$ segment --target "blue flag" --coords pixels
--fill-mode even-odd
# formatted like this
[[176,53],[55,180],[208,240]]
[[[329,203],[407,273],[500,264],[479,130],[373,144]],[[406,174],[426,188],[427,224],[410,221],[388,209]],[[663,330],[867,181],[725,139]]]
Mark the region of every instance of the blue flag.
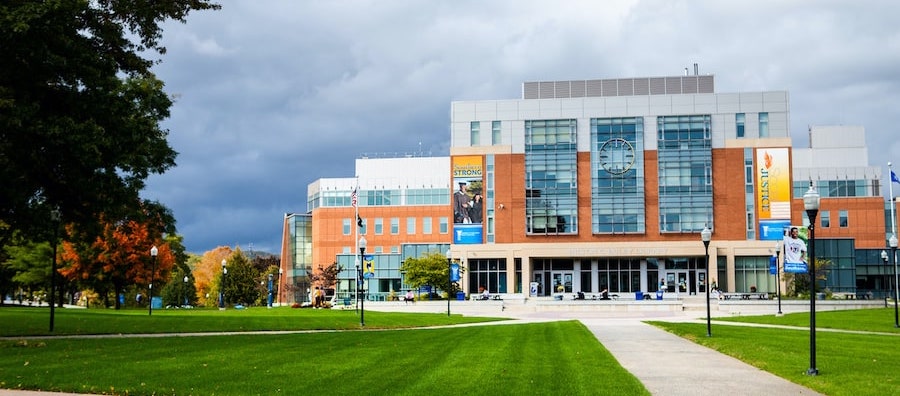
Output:
[[893,170],[891,170],[891,181],[896,183],[900,183],[900,178],[895,174]]

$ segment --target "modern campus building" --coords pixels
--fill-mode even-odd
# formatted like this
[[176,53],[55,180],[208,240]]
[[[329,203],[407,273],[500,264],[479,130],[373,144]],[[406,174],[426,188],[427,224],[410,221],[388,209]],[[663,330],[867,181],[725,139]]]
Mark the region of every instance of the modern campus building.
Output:
[[[523,83],[522,98],[452,102],[449,157],[360,158],[356,163],[356,178],[319,179],[308,187],[308,213],[285,215],[282,260],[285,301],[304,301],[315,269],[335,263],[341,266],[337,294],[353,291],[360,236],[366,239],[365,259],[376,269],[368,284],[370,298],[379,299],[407,288],[399,270],[402,260],[429,252],[446,252],[464,267],[462,290],[473,294],[483,287],[494,293],[532,297],[574,292],[653,293],[659,290],[691,294],[705,292],[708,284],[725,291],[774,292],[785,280],[770,273],[770,261],[788,226],[809,224],[801,199],[811,184],[822,197],[816,228],[815,256],[833,263],[824,282],[833,291],[883,294],[892,270],[882,258],[891,224],[881,186],[881,168],[869,166],[864,128],[848,126],[809,127],[810,147],[794,148],[791,140],[789,94],[785,91],[716,93],[713,75],[696,74],[683,76]],[[708,250],[700,238],[705,227],[712,231]],[[358,194],[358,206],[353,205],[354,189]]]

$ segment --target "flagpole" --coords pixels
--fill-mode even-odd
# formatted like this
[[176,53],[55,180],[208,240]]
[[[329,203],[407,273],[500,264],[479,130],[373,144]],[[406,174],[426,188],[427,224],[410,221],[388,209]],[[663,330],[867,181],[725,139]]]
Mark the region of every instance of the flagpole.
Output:
[[355,267],[353,270],[356,275],[355,289],[355,300],[356,312],[359,313],[359,290],[360,280],[359,275],[361,266],[359,254],[359,226],[357,222],[359,218],[358,201],[358,176],[357,176],[354,189],[351,195],[351,203],[354,208],[355,214],[355,218],[351,220],[355,230],[354,233],[355,246],[354,250],[355,262]]
[[890,178],[889,183],[890,199],[891,217],[892,227],[891,231],[893,236],[896,236],[896,228],[895,207],[892,189],[892,185],[894,181],[894,174],[892,168],[892,163],[888,161],[889,173],[890,173],[889,178]]

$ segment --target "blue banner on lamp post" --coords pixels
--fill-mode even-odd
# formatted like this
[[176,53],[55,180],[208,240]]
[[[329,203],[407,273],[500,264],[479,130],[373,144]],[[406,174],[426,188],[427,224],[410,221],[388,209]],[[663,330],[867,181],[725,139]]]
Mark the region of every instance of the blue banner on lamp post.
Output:
[[458,263],[452,263],[450,267],[450,281],[453,282],[459,282],[460,278],[460,267]]

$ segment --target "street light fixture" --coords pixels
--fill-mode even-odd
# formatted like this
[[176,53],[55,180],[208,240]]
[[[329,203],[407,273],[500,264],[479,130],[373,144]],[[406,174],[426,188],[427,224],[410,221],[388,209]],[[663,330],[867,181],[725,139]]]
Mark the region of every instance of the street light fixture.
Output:
[[881,257],[884,265],[883,270],[883,277],[882,288],[884,291],[885,301],[885,305],[887,304],[887,300],[888,293],[887,295],[888,285],[887,270],[888,258],[888,254],[885,250],[881,250]]
[[889,244],[891,248],[891,255],[894,268],[895,279],[894,286],[894,297],[895,319],[895,328],[900,328],[900,320],[898,320],[898,298],[900,298],[900,291],[898,291],[898,282],[900,275],[898,275],[896,253],[897,248],[898,244],[898,238],[893,234],[889,240]]
[[701,239],[704,245],[705,251],[705,275],[706,279],[705,284],[706,300],[707,322],[707,336],[711,338],[711,321],[709,287],[709,255],[708,250],[711,239],[712,231],[707,227],[704,228],[701,232]]
[[446,255],[448,267],[448,278],[447,301],[447,314],[449,318],[451,314],[450,304],[452,285],[452,260],[451,251],[449,248],[446,252]]
[[268,273],[268,285],[267,283],[268,291],[268,308],[272,309],[273,305],[273,282],[274,274],[270,273],[269,275]]
[[814,188],[811,180],[808,191],[803,195],[804,207],[809,219],[809,245],[808,249],[809,263],[808,268],[810,280],[810,364],[806,374],[813,376],[819,374],[816,365],[816,320],[815,301],[816,297],[815,288],[816,279],[815,262],[815,225],[820,203],[820,196]]
[[184,293],[184,303],[183,307],[187,307],[189,304],[189,289],[188,282],[189,284],[189,279],[188,275],[185,275],[183,279],[184,285],[184,289],[183,287]]
[[227,271],[226,265],[228,260],[224,259],[221,261],[222,271],[223,271],[222,280],[220,287],[220,304],[219,306],[220,310],[224,310],[226,307],[226,300],[225,302],[226,297],[225,290]]
[[[361,290],[361,295],[359,296],[360,306],[360,326],[365,326],[364,317],[365,286],[363,281],[362,268],[357,262],[357,288]],[[365,262],[365,251],[367,246],[367,242],[365,237],[361,237],[359,240],[359,247],[361,259],[360,261]]]
[[782,242],[776,242],[775,251],[776,288],[777,292],[778,307],[777,316],[782,316],[783,314],[781,306],[781,293],[780,272],[781,272],[779,260],[780,260],[780,254],[782,246]]
[[152,257],[152,264],[149,284],[148,291],[149,296],[148,305],[148,316],[152,316],[153,300],[153,282],[155,274],[156,263],[157,263],[158,248],[154,245],[150,250],[150,254]]
[[59,209],[53,209],[51,212],[51,220],[54,230],[52,244],[52,261],[50,277],[50,292],[49,296],[50,308],[50,314],[49,331],[54,332],[55,302],[56,277],[57,273],[57,244],[59,224],[61,216]]

